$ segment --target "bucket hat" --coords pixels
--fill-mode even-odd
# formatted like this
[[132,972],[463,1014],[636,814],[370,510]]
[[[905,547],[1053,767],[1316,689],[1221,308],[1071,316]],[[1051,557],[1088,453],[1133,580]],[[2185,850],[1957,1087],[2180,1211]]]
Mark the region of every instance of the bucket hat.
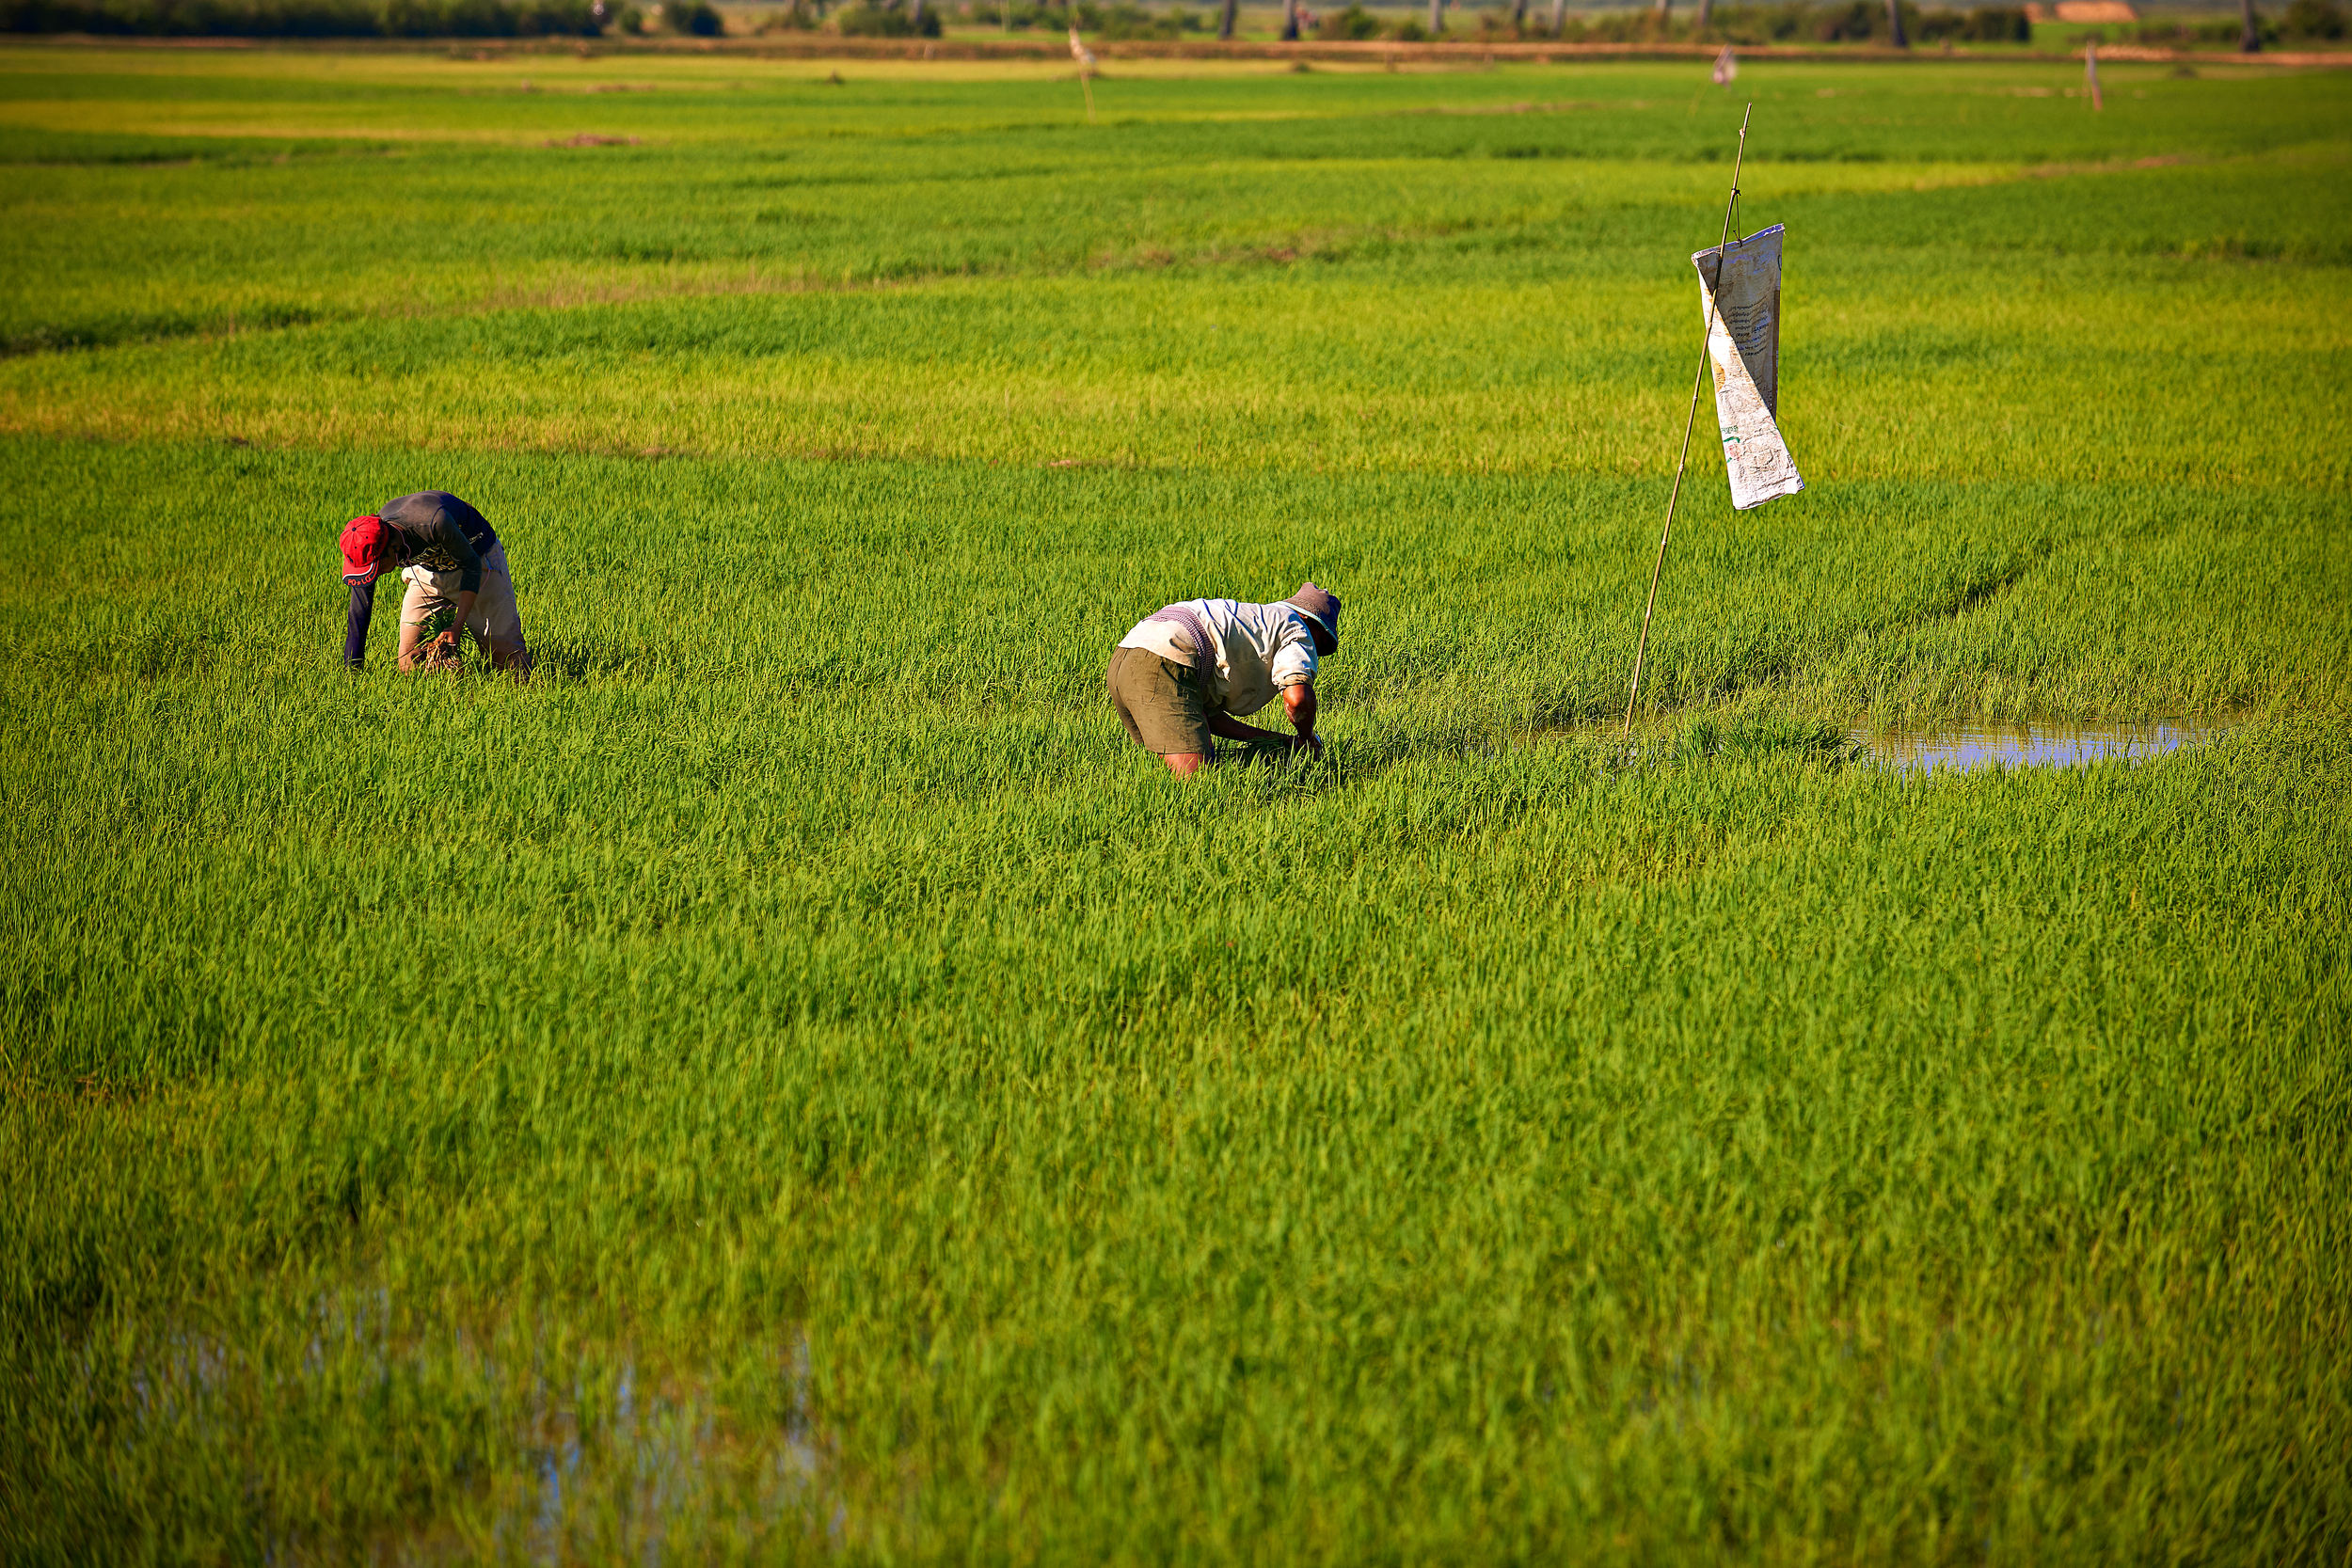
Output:
[[1336,651],[1339,645],[1338,628],[1342,601],[1327,591],[1310,580],[1284,602],[1297,610],[1310,623],[1318,655],[1327,655]]

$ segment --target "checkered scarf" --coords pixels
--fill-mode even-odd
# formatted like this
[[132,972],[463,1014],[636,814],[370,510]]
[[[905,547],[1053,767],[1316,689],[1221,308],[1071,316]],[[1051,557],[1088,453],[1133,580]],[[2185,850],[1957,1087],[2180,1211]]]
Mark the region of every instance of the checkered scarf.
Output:
[[1172,604],[1163,608],[1147,618],[1146,624],[1152,622],[1171,623],[1183,628],[1189,634],[1194,650],[1193,666],[1205,678],[1213,676],[1216,668],[1216,644],[1206,616],[1185,604]]

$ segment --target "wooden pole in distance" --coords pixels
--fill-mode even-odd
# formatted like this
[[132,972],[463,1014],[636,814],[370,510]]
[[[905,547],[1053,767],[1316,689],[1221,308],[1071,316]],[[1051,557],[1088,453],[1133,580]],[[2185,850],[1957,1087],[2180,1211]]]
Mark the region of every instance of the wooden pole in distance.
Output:
[[1095,113],[1091,91],[1091,78],[1096,67],[1095,57],[1083,43],[1074,21],[1069,31],[1069,43],[1071,55],[1077,65],[1085,95],[1088,123],[1091,126],[1095,123]]
[[1685,435],[1642,621],[1625,719],[1625,738],[1629,738],[1655,600],[1694,427],[1696,410],[1707,375],[1709,355],[1708,346],[1719,305],[1718,295],[1724,255],[1739,194],[1739,181],[1744,159],[1744,143],[1754,105],[1749,102],[1740,130],[1734,177],[1718,247],[1716,276],[1709,291],[1709,307],[1702,340],[1702,350],[1692,389]]

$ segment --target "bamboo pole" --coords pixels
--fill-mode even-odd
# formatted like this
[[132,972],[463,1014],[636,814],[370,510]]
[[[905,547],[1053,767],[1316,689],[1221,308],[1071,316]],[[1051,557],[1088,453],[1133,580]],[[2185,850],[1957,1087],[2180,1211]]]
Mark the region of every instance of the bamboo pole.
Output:
[[1740,130],[1733,182],[1717,251],[1716,277],[1709,289],[1709,307],[1702,340],[1702,350],[1692,389],[1683,442],[1642,621],[1625,719],[1625,738],[1629,738],[1657,593],[1695,423],[1695,416],[1709,360],[1708,342],[1719,306],[1718,295],[1724,250],[1739,196],[1739,181],[1743,165],[1745,137],[1754,107],[1749,102]]

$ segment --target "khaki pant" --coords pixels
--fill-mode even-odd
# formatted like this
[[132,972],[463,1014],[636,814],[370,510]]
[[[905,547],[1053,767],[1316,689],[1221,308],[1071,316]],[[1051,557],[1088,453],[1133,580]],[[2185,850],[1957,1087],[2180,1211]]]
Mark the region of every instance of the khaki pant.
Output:
[[1145,649],[1119,648],[1114,650],[1105,678],[1108,697],[1130,735],[1138,744],[1158,754],[1214,754],[1214,740],[1208,725],[1208,704],[1196,671],[1170,662]]
[[[502,541],[485,559],[481,582],[468,625],[478,643],[495,655],[527,670],[530,662]],[[441,610],[453,611],[463,584],[460,571],[437,572],[411,565],[402,572],[405,586],[401,616],[402,628],[419,627]]]

